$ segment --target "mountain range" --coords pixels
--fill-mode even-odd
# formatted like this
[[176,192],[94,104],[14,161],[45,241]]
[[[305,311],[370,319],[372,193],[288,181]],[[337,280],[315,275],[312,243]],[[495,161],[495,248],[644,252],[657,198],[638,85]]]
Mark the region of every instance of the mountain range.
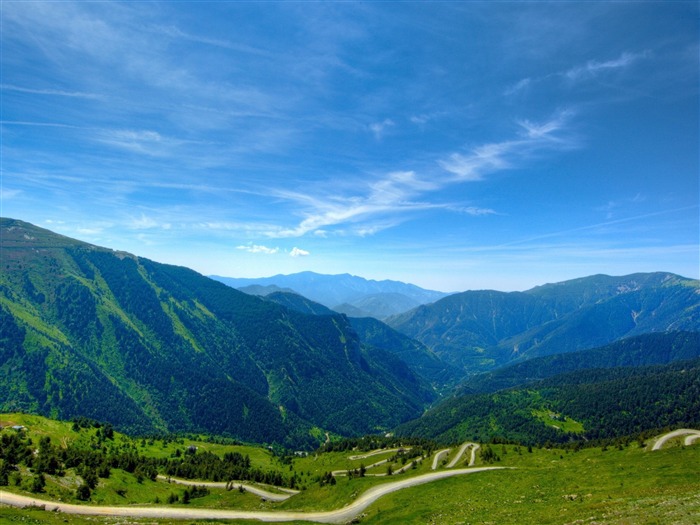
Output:
[[175,432],[198,431],[230,435],[245,440],[307,446],[325,430],[351,436],[388,428],[418,415],[435,394],[404,362],[385,349],[363,344],[344,315],[308,315],[239,291],[190,270],[83,243],[16,220],[2,218],[0,241],[3,271],[0,280],[0,378],[0,411],[30,411],[65,419],[86,416],[140,432],[148,431]]
[[[700,322],[700,282],[673,274],[657,272],[616,277],[599,275],[537,287],[524,292],[470,291],[447,295],[392,281],[369,281],[348,275],[322,276],[308,272],[253,285],[248,294],[193,271],[78,241],[15,219],[0,220],[0,411],[26,411],[63,419],[85,416],[137,433],[204,432],[259,443],[274,443],[293,448],[314,448],[331,433],[348,436],[396,430],[403,435],[430,436],[445,441],[463,439],[466,432],[488,439],[497,435],[520,439],[563,439],[543,415],[552,411],[579,418],[569,436],[582,424],[591,437],[607,435],[606,424],[584,410],[582,399],[592,399],[609,414],[619,388],[635,391],[646,384],[649,403],[668,408],[668,399],[681,400],[666,420],[659,410],[647,417],[638,410],[623,409],[637,419],[618,420],[621,430],[673,421],[693,421],[694,402],[673,385],[684,385],[690,393],[700,389],[697,366],[676,363],[698,357]],[[371,315],[348,316],[313,298],[325,295],[336,307],[350,300],[367,305],[372,297],[396,294],[424,303],[382,321]]]
[[451,295],[432,304],[420,306],[408,312],[385,319],[389,326],[423,343],[445,361],[464,370],[464,374],[472,374],[540,356],[586,349],[604,345],[623,338],[646,333],[685,330],[700,331],[700,282],[669,273],[657,272],[616,277],[599,275],[536,287],[524,292],[468,291]]
[[263,278],[234,278],[213,275],[212,278],[230,286],[255,295],[265,295],[278,291],[293,292],[308,298],[337,312],[353,317],[373,317],[381,319],[407,311],[420,305],[436,301],[450,294],[421,288],[415,285],[391,280],[369,280],[348,274],[326,275],[307,271],[288,275],[279,275]]

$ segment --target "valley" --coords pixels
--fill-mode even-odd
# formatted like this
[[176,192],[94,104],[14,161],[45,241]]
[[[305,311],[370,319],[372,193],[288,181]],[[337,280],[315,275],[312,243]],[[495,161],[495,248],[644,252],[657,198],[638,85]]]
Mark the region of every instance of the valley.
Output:
[[[138,523],[167,523],[171,520],[242,522],[405,523],[554,523],[635,521],[687,523],[698,510],[698,430],[700,426],[700,282],[664,272],[611,277],[598,275],[534,288],[525,292],[470,291],[446,295],[391,281],[372,282],[350,276],[304,275],[242,291],[192,271],[74,240],[18,220],[0,220],[0,296],[0,503],[0,516],[9,522],[28,517],[38,523],[60,523],[65,512],[78,524],[118,515]],[[373,315],[347,307],[343,314],[298,293],[292,283],[321,282],[337,294],[355,294],[357,304],[409,305],[400,313]],[[413,294],[417,307],[396,294]]]

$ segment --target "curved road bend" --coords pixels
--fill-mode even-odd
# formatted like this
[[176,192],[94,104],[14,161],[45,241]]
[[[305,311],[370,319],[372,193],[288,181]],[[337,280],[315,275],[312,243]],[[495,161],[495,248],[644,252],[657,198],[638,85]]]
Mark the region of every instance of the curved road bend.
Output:
[[384,495],[406,488],[453,476],[471,474],[491,470],[502,470],[508,467],[491,467],[445,470],[383,484],[369,489],[356,500],[343,508],[325,512],[274,511],[250,511],[155,507],[126,507],[88,506],[58,503],[0,491],[0,503],[17,507],[34,506],[42,506],[47,510],[71,514],[107,516],[122,516],[138,518],[193,519],[254,519],[266,522],[278,522],[302,520],[324,523],[347,523]]
[[401,450],[410,450],[412,447],[402,447],[404,448],[382,449],[378,449],[364,454],[348,456],[349,461],[350,460],[365,459],[372,456],[390,452],[397,452]]
[[684,442],[685,445],[688,446],[692,445],[694,441],[699,440],[700,438],[700,432],[699,434],[695,434],[687,436]]
[[432,470],[436,470],[438,466],[438,464],[442,457],[449,453],[449,451],[452,449],[448,448],[439,451],[435,453],[433,460],[432,466]]
[[658,450],[668,441],[676,437],[684,436],[688,436],[685,440],[685,444],[688,445],[692,443],[695,440],[700,438],[700,431],[693,429],[680,429],[670,432],[659,437],[652,448],[652,452]]
[[[294,495],[299,493],[299,491],[283,488],[278,488],[286,494],[272,493],[256,486],[235,482],[231,484],[232,489],[238,489],[241,487],[251,493],[259,496],[267,500],[276,502],[283,501]],[[212,482],[187,480],[159,475],[157,479],[175,484],[190,486],[203,486],[213,488],[227,488],[228,483],[224,482]]]
[[447,466],[446,464],[446,468],[450,468],[454,467],[464,454],[467,448],[471,446],[478,446],[474,443],[469,442],[465,442],[460,448],[457,454]]
[[481,448],[479,444],[473,444],[473,446],[471,452],[470,462],[469,462],[468,466],[471,467],[475,465],[476,457],[476,452]]

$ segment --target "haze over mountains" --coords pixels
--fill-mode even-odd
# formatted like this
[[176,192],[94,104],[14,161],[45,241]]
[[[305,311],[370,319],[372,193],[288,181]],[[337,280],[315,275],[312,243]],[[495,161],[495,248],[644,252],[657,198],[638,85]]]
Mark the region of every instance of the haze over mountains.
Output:
[[241,278],[210,276],[214,279],[245,292],[263,296],[275,291],[292,291],[319,303],[335,311],[355,317],[374,317],[381,319],[404,312],[422,304],[433,302],[448,295],[447,293],[423,289],[417,286],[396,281],[386,280],[381,281],[369,280],[348,274],[334,275],[325,275],[312,272],[303,272],[289,275],[280,275],[264,278]]
[[[697,356],[700,327],[700,282],[667,273],[638,274],[620,277],[594,276],[538,287],[525,292],[468,291],[447,296],[402,283],[306,273],[258,284],[267,287],[265,297],[251,296],[186,268],[167,265],[67,238],[16,219],[0,220],[0,250],[3,270],[0,279],[0,411],[31,411],[66,419],[83,415],[141,432],[203,432],[227,435],[245,440],[309,448],[324,440],[326,431],[348,436],[399,429],[403,434],[440,436],[445,439],[488,427],[488,421],[463,414],[475,410],[472,393],[520,387],[537,380],[551,393],[554,384],[598,384],[600,407],[612,401],[614,388],[635,383],[667,385],[654,391],[656,403],[677,395],[674,386],[690,380],[690,388],[700,388],[694,367],[642,370],[640,365],[668,365]],[[373,317],[348,317],[298,293],[300,288],[331,303],[396,293],[423,304],[382,321]],[[546,406],[563,408],[580,401],[581,387],[565,386],[553,397],[508,394],[509,399],[521,399],[528,436],[552,434],[539,414]],[[692,421],[693,401],[683,398],[685,404],[668,418],[649,419],[646,424]],[[454,387],[464,380],[457,397],[416,420],[439,396],[451,397]],[[543,371],[579,375],[565,383]],[[591,431],[602,424],[580,411]],[[454,406],[449,419],[445,417],[442,406]],[[609,368],[609,372],[590,370],[591,365]],[[553,436],[568,436],[561,428]],[[492,370],[491,376],[474,376]]]

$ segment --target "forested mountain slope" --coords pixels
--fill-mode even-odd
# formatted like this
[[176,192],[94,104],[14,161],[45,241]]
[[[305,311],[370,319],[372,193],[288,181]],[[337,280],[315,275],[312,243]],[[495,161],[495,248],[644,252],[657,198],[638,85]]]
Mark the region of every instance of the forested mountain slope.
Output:
[[490,393],[464,395],[447,400],[428,412],[422,417],[399,426],[395,431],[398,436],[427,438],[449,443],[456,443],[468,440],[483,442],[498,438],[529,444],[586,439],[616,438],[669,427],[685,427],[696,428],[700,423],[700,358],[655,366],[580,370],[555,376],[517,388]]
[[471,377],[459,387],[463,393],[486,393],[522,385],[551,377],[555,375],[587,369],[648,366],[666,364],[676,361],[700,358],[700,332],[665,332],[645,334],[620,340],[602,347],[579,351],[539,357]]
[[65,419],[83,415],[134,430],[199,431],[230,435],[249,441],[309,444],[312,425],[344,434],[359,434],[392,426],[419,414],[433,395],[406,365],[382,349],[364,347],[345,317],[307,315],[243,293],[184,268],[166,265],[76,241],[16,220],[1,219],[0,234],[3,271],[0,280],[0,411],[31,411]]
[[[352,317],[348,319],[358,335],[361,342],[369,346],[385,350],[396,356],[417,374],[438,390],[452,387],[461,377],[460,370],[444,362],[434,353],[417,340],[409,338],[373,317],[366,317],[358,318]],[[307,314],[320,315],[331,315],[335,313],[322,305],[297,294],[282,292],[274,292],[266,295],[266,299]]]
[[392,327],[422,342],[446,361],[462,368],[469,374],[496,368],[513,361],[601,346],[622,338],[646,333],[683,330],[700,332],[700,282],[667,273],[650,273],[616,277],[599,275],[543,286],[524,292],[471,291],[452,295],[432,304],[423,306],[385,321]]

